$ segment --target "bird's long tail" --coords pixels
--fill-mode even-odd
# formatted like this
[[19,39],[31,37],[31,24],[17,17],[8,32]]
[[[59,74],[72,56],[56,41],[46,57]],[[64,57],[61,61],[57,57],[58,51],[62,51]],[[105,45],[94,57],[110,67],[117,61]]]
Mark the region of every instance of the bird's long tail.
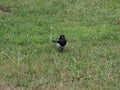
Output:
[[56,43],[57,41],[56,40],[52,40],[52,42]]

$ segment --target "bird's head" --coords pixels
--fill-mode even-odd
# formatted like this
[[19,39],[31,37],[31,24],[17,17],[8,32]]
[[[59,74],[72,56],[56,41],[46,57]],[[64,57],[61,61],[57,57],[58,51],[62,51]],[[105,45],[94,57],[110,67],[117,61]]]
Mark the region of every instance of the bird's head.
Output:
[[65,36],[64,35],[60,35],[60,38],[58,39],[65,39]]

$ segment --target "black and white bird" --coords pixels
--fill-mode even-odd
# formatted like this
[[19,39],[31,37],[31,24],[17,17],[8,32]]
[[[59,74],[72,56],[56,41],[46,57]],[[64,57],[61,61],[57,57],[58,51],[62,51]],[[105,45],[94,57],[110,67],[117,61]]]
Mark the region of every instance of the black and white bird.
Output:
[[61,36],[57,39],[59,40],[53,40],[54,43],[56,43],[56,48],[60,51],[62,51],[67,43],[67,41],[65,37],[65,35],[59,35]]

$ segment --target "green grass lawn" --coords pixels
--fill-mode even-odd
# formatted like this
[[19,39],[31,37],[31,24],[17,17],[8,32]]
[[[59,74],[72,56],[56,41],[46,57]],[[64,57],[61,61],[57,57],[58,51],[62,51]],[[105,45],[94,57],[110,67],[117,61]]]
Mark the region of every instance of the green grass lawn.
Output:
[[[62,90],[120,90],[120,0],[0,0],[0,90]],[[58,38],[61,33],[65,35],[68,41],[68,43],[63,52],[56,50],[51,40]]]

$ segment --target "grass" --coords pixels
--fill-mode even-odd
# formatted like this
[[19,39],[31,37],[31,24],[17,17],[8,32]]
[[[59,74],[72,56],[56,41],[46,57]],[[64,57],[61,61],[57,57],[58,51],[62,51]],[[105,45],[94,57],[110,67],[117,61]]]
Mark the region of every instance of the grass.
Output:
[[[0,10],[0,89],[4,90],[11,89],[17,90],[20,89],[37,90],[41,89],[42,90],[62,90],[60,89],[67,90],[119,90],[120,88],[120,42],[120,7],[119,9],[120,4],[119,0],[66,0],[19,0],[15,1],[5,0],[0,2]],[[59,37],[60,34],[65,34],[68,41],[68,45],[65,48],[63,52],[60,52],[55,49],[53,45],[52,40]]]

